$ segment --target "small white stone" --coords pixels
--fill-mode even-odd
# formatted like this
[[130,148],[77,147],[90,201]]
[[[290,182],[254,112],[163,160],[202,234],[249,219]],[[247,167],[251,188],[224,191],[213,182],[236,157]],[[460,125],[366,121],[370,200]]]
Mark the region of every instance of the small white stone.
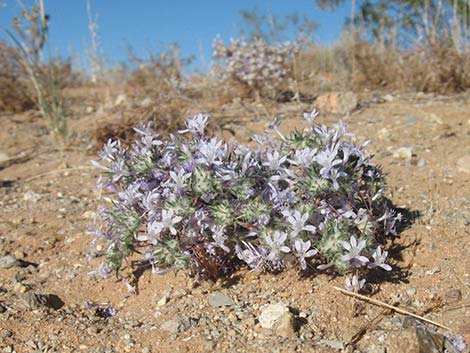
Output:
[[276,304],[270,304],[264,307],[259,317],[259,322],[262,327],[268,329],[272,329],[275,324],[279,321],[284,314],[289,312],[288,307],[284,303],[280,302]]

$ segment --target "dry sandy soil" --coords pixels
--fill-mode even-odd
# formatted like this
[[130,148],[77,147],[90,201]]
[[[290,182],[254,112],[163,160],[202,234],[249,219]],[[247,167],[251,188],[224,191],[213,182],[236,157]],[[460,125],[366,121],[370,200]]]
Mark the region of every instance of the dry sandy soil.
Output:
[[[95,184],[98,174],[88,161],[97,157],[92,138],[98,122],[111,120],[112,115],[105,112],[82,114],[71,122],[77,134],[67,148],[58,148],[47,134],[43,123],[36,113],[1,117],[0,150],[12,157],[23,155],[0,163],[0,352],[207,352],[425,352],[452,351],[448,341],[434,331],[449,337],[464,337],[470,345],[470,169],[470,96],[442,97],[423,95],[397,96],[385,100],[364,98],[360,107],[344,119],[358,140],[372,140],[368,148],[388,175],[388,196],[396,206],[404,209],[412,224],[388,245],[393,273],[371,278],[370,297],[389,303],[447,326],[450,330],[419,322],[335,291],[332,286],[343,286],[344,277],[317,272],[304,275],[293,269],[277,275],[239,272],[224,281],[197,283],[183,272],[157,275],[145,270],[137,279],[129,277],[129,281],[137,286],[136,294],[129,293],[125,283],[99,279],[89,275],[101,260],[87,257],[90,239],[86,232],[98,205]],[[306,104],[261,105],[252,103],[233,103],[225,107],[219,121],[225,136],[246,142],[251,134],[263,130],[275,112],[284,112],[284,129],[303,127],[302,112],[313,108]],[[258,319],[264,305],[278,302],[286,303],[295,319],[294,327],[274,332],[260,327]],[[214,293],[229,301],[228,306],[213,306]],[[321,123],[332,124],[338,118],[324,115]],[[111,307],[116,310],[115,315],[105,318]],[[412,155],[407,155],[407,150],[400,147],[412,147]]]

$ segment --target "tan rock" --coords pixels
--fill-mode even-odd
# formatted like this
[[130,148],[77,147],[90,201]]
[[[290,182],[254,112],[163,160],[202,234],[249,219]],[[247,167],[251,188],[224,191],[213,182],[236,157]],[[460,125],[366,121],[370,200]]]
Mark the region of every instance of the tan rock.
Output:
[[292,313],[288,312],[285,312],[279,319],[275,326],[275,333],[280,336],[285,337],[294,337],[296,334],[294,317],[293,317]]
[[470,155],[468,155],[458,159],[457,164],[457,168],[459,172],[466,173],[470,173]]
[[320,95],[315,102],[315,106],[321,113],[340,114],[344,115],[348,114],[356,108],[358,103],[358,99],[356,94],[352,92],[338,93],[340,92],[333,92],[326,94]]

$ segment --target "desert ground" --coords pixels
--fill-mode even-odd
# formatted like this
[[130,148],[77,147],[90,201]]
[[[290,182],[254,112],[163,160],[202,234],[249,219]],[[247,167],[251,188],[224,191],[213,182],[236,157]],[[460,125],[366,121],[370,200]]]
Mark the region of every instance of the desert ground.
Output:
[[[348,114],[331,114],[321,111],[321,122],[329,125],[342,118],[358,141],[371,140],[368,149],[387,174],[387,197],[407,216],[408,226],[386,246],[390,254],[393,271],[370,279],[369,297],[422,316],[446,327],[446,329],[340,293],[333,286],[343,287],[344,277],[316,271],[302,273],[293,268],[279,274],[255,273],[243,270],[216,282],[195,280],[183,271],[154,275],[150,270],[139,273],[124,272],[135,290],[130,292],[124,282],[97,278],[89,274],[98,267],[100,259],[88,257],[91,237],[86,234],[100,202],[95,184],[100,172],[89,163],[98,156],[99,143],[95,139],[97,129],[117,119],[120,110],[111,108],[103,109],[83,101],[76,108],[77,114],[71,121],[75,134],[67,145],[60,147],[51,140],[44,123],[37,112],[2,116],[0,180],[0,352],[357,352],[455,352],[460,342],[470,343],[470,233],[470,94],[443,96],[429,94],[382,94],[369,92],[361,95],[356,107]],[[247,143],[253,133],[262,132],[270,122],[273,112],[282,112],[284,130],[305,127],[301,114],[312,109],[316,102],[281,103],[234,100],[212,114],[225,138]],[[271,329],[260,327],[259,318],[266,305],[279,303],[288,307],[293,320]]]

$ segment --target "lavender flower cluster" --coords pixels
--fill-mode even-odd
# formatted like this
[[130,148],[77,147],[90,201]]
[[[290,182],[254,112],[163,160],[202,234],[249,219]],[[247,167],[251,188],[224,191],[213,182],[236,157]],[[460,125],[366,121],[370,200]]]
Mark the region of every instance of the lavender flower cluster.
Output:
[[213,47],[213,58],[218,65],[222,68],[221,75],[222,79],[233,78],[260,93],[274,91],[284,84],[288,79],[292,69],[292,61],[293,55],[299,51],[300,47],[299,43],[267,44],[263,39],[256,39],[249,43],[244,40],[232,39],[230,45],[226,45],[219,36],[214,40]]
[[[330,128],[316,123],[318,112],[303,114],[310,127],[284,136],[279,129],[280,119],[275,120],[263,136],[253,136],[254,148],[235,143],[230,144],[204,134],[209,116],[199,114],[186,122],[186,129],[164,141],[148,126],[136,130],[142,137],[129,148],[125,147],[118,141],[108,141],[100,155],[100,160],[92,162],[105,172],[97,186],[107,195],[108,207],[101,207],[94,231],[93,249],[102,249],[99,253],[106,257],[99,271],[103,275],[119,270],[124,260],[137,252],[156,271],[172,268],[178,269],[188,267],[197,275],[204,277],[216,277],[230,272],[243,264],[254,270],[282,270],[290,263],[297,264],[303,271],[309,267],[322,270],[329,268],[342,272],[353,269],[356,274],[375,268],[392,269],[386,262],[387,254],[380,245],[386,236],[395,236],[397,223],[402,217],[388,206],[383,196],[384,180],[382,172],[374,165],[362,146],[353,143],[345,125],[341,121]],[[356,278],[348,285],[358,290],[364,284]]]

